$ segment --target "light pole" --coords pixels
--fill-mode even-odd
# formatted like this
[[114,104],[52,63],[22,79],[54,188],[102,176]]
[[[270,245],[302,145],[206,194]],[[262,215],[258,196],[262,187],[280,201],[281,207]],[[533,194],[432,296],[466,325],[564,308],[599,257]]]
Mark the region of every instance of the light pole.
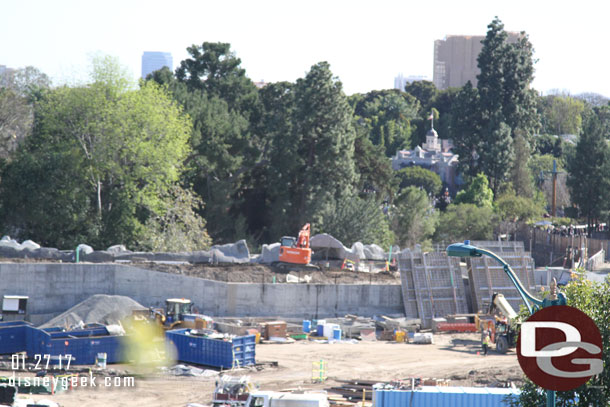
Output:
[[[508,263],[493,252],[470,245],[470,241],[467,240],[463,243],[457,243],[449,245],[446,250],[447,256],[460,257],[481,257],[485,255],[494,259],[503,266],[504,270],[512,282],[523,299],[531,316],[539,307],[545,307],[557,305],[566,305],[566,299],[565,294],[556,292],[556,281],[550,282],[550,291],[551,295],[543,300],[538,299],[532,296],[523,285]],[[555,391],[547,390],[547,407],[555,407]]]

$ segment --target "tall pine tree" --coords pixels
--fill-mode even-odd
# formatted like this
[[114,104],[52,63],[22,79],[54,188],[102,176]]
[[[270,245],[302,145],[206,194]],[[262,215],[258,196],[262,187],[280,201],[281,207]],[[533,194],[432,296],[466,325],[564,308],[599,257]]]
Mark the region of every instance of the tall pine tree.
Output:
[[[465,175],[472,175],[482,170],[488,177],[492,190],[496,193],[513,167],[513,139],[517,134],[529,141],[539,125],[540,119],[536,109],[536,96],[530,85],[533,79],[533,48],[525,33],[520,33],[515,42],[510,43],[502,22],[496,17],[488,26],[488,31],[478,58],[479,73],[476,93],[467,84],[457,97],[457,103],[476,103],[474,107],[456,106],[453,113],[457,151],[460,157],[468,157],[460,164]],[[469,115],[460,117],[460,109]]]
[[567,183],[571,191],[572,200],[579,208],[581,215],[587,218],[588,225],[592,225],[595,220],[599,219],[607,208],[610,197],[610,152],[598,115],[592,112],[586,119],[574,155],[568,160],[568,176]]
[[305,78],[297,80],[295,91],[295,141],[299,142],[299,156],[304,164],[298,176],[298,189],[295,202],[295,212],[293,218],[300,225],[307,222],[323,224],[322,214],[338,201],[353,196],[358,177],[354,162],[354,145],[356,134],[352,125],[352,111],[342,90],[342,83],[333,77],[328,62],[320,62],[312,67]]

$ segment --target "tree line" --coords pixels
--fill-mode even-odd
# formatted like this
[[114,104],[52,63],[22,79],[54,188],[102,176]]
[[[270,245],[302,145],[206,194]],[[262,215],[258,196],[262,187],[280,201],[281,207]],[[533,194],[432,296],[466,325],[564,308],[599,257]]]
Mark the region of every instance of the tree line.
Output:
[[[303,223],[312,223],[315,233],[327,232],[348,244],[359,242],[406,246],[442,240],[489,239],[495,234],[514,231],[519,223],[540,218],[550,203],[542,185],[555,160],[568,175],[567,183],[572,194],[567,214],[594,222],[607,217],[608,207],[610,107],[607,100],[593,93],[580,97],[558,94],[541,97],[531,86],[534,71],[533,48],[524,32],[516,43],[509,43],[500,19],[491,21],[478,62],[481,70],[477,84],[440,91],[427,81],[412,82],[404,90],[381,90],[347,96],[327,62],[318,62],[296,81],[272,83],[257,89],[228,43],[205,43],[187,48],[189,55],[174,72],[163,67],[135,85],[115,58],[101,56],[93,61],[89,82],[81,85],[51,87],[48,77],[34,68],[19,69],[0,78],[0,226],[5,234],[63,248],[85,242],[99,248],[121,243],[133,248],[161,250],[193,250],[245,238],[255,247],[298,232]],[[453,139],[463,190],[449,200],[439,176],[426,169],[411,166],[394,172],[389,159],[400,149],[411,149],[424,141],[431,112],[440,137]],[[557,135],[578,134],[576,146]]]

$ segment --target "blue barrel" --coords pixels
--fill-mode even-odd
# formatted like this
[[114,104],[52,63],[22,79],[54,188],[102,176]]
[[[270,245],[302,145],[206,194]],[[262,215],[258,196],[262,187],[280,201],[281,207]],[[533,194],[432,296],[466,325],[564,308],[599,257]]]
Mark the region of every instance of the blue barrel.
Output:
[[333,331],[333,339],[336,340],[341,340],[341,329],[339,328],[335,328]]
[[308,333],[311,331],[311,321],[309,320],[303,320],[303,332]]
[[318,326],[317,324],[317,336],[320,337],[324,336],[324,325],[319,324]]

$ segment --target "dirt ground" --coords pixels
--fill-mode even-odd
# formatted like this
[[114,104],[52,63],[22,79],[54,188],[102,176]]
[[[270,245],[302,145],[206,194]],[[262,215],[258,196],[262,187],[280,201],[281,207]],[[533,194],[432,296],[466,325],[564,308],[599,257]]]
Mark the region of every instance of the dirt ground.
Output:
[[[208,264],[173,264],[138,261],[140,262],[123,263],[128,266],[213,280],[227,282],[262,283],[274,283],[273,277],[277,283],[285,283],[287,274],[302,278],[310,275],[312,284],[401,284],[400,275],[397,271],[365,272],[352,271],[345,269],[341,270],[341,261],[332,261],[330,269],[319,270],[312,267],[289,266],[281,267],[253,263],[212,265]],[[40,259],[0,258],[1,262],[26,263],[50,263],[55,261]],[[383,268],[383,262],[374,262],[370,265],[375,271]]]
[[[377,341],[369,342],[324,344],[304,341],[291,344],[261,344],[256,347],[256,362],[278,361],[278,367],[265,366],[263,370],[249,369],[226,373],[232,375],[248,375],[262,390],[301,389],[327,389],[340,384],[336,381],[356,379],[382,381],[400,380],[412,377],[451,379],[451,385],[472,386],[501,386],[513,381],[518,387],[522,377],[515,352],[511,351],[504,356],[491,351],[488,356],[478,355],[480,335],[476,334],[435,334],[435,345],[420,345]],[[31,396],[36,400],[50,399],[65,407],[90,406],[186,406],[190,403],[210,404],[216,378],[173,377],[157,375],[149,378],[136,378],[134,388],[109,387],[105,388],[98,383],[97,387],[84,387],[54,396],[46,395]],[[323,359],[328,365],[328,380],[322,384],[312,384],[312,363]]]
[[311,276],[311,283],[316,284],[401,284],[399,273],[391,272],[372,273],[333,269],[320,271],[313,268],[309,269],[290,268],[285,269],[258,264],[227,264],[218,266],[199,264],[169,264],[146,262],[130,264],[137,267],[219,281],[232,282],[263,283],[274,283],[273,278],[278,283],[285,283],[287,274],[302,278],[306,276]]

